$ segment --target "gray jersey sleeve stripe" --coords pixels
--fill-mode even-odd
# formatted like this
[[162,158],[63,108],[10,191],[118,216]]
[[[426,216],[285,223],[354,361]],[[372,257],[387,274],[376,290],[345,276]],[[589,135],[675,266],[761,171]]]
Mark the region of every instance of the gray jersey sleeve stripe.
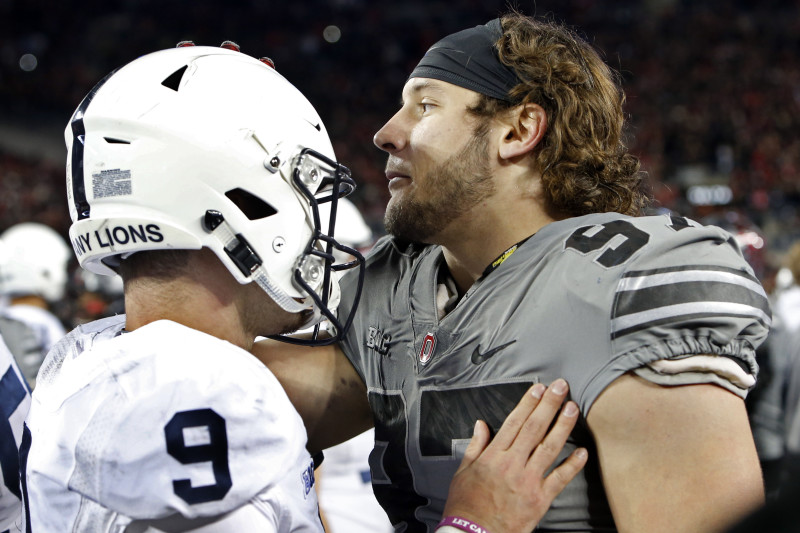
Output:
[[618,318],[612,320],[611,338],[615,339],[637,331],[661,325],[690,321],[695,322],[708,319],[708,327],[714,326],[713,317],[741,317],[755,319],[761,324],[767,327],[771,324],[771,317],[760,309],[746,305],[727,302],[699,302],[662,307]]
[[632,273],[638,275],[632,276],[627,275],[620,280],[617,291],[630,291],[657,286],[683,282],[703,282],[710,281],[728,283],[742,286],[767,298],[766,293],[760,283],[746,275],[742,275],[738,272],[734,272],[719,270],[710,270],[692,269],[678,271],[644,274],[640,272]]
[[741,269],[720,266],[704,265],[682,265],[680,266],[666,267],[662,268],[627,272],[623,276],[627,278],[632,277],[638,277],[679,272],[700,271],[704,271],[722,273],[728,273],[758,283],[758,278]]
[[765,295],[753,291],[748,288],[729,283],[721,283],[714,281],[693,281],[695,282],[676,283],[652,286],[631,291],[621,291],[617,293],[615,304],[612,311],[612,318],[616,318],[671,306],[699,302],[726,302],[747,305],[759,310],[764,314],[770,314],[768,300]]

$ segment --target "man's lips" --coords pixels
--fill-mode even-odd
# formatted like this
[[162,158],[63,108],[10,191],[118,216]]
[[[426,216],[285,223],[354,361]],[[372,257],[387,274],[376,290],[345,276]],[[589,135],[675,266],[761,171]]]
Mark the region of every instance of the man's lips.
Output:
[[410,178],[410,176],[399,171],[389,170],[387,170],[385,174],[386,174],[387,179],[391,181],[392,180],[396,178]]
[[388,188],[389,186],[390,191],[410,182],[411,180],[410,176],[397,171],[390,171],[386,170],[386,176],[389,181]]

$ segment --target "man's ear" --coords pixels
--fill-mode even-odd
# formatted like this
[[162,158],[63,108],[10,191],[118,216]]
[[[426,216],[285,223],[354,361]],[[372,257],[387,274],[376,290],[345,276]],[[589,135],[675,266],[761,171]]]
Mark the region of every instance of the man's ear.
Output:
[[528,103],[511,109],[501,120],[502,131],[504,135],[499,144],[499,156],[503,159],[512,159],[530,152],[542,140],[547,128],[547,115],[542,107],[533,103]]

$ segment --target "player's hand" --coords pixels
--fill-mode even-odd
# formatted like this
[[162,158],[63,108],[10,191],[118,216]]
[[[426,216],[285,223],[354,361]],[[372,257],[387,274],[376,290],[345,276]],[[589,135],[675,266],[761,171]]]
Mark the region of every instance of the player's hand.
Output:
[[578,406],[573,402],[567,402],[552,429],[548,430],[566,396],[568,388],[564,380],[558,379],[548,388],[541,384],[533,385],[509,415],[491,442],[488,426],[481,420],[476,423],[475,430],[461,463],[451,483],[449,495],[444,511],[444,516],[457,516],[471,520],[484,528],[490,533],[515,533],[532,531],[548,509],[555,498],[585,465],[588,455],[585,449],[579,448],[549,474],[544,476],[561,451],[578,418]]

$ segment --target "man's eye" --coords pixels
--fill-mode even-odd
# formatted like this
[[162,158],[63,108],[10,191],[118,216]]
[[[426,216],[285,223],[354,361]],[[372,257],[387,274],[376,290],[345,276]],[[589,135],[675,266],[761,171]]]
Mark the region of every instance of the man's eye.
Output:
[[434,106],[433,104],[429,103],[421,103],[420,105],[424,114],[431,110]]

